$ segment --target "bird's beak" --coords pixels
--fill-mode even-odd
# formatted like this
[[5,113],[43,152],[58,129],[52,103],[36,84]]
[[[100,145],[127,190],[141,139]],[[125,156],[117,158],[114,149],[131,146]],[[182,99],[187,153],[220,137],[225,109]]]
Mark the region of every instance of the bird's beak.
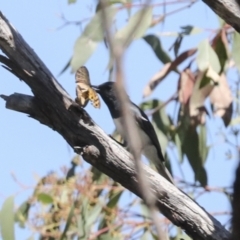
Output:
[[91,85],[91,88],[95,90],[95,91],[99,93],[100,91],[99,87],[97,86]]

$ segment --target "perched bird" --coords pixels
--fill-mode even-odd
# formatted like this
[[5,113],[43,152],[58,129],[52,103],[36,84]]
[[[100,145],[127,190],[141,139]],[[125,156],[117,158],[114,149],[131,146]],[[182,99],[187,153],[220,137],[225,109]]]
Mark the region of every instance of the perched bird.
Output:
[[[165,162],[157,136],[153,127],[147,116],[136,104],[132,103],[129,98],[129,107],[131,111],[136,122],[137,127],[139,135],[141,139],[141,147],[143,155],[154,164],[160,174],[164,177],[170,182],[174,184],[173,178],[165,166]],[[121,107],[120,103],[117,98],[115,88],[115,82],[106,82],[98,86],[90,86],[98,93],[99,93],[106,105],[107,105],[117,130],[120,135],[126,140],[125,132],[124,134],[123,120],[121,111]]]

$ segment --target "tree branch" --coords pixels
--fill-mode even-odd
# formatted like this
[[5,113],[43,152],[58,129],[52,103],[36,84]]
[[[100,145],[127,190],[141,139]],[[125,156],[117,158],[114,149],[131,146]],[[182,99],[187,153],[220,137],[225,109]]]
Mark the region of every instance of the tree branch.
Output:
[[240,33],[240,5],[239,0],[203,0],[212,10],[230,25],[238,32]]
[[240,239],[240,231],[239,227],[240,217],[240,204],[239,206],[240,198],[240,162],[236,171],[236,178],[234,184],[234,190],[232,204],[232,210],[233,214],[232,219],[232,240],[236,240]]
[[[85,160],[138,196],[142,198],[141,193],[135,172],[133,161],[131,156],[127,151],[114,141],[97,126],[84,109],[78,107],[39,58],[23,39],[19,33],[12,27],[0,11],[0,49],[5,53],[8,58],[1,56],[0,61],[4,63],[7,69],[23,80],[32,90],[34,96],[30,96],[21,94],[14,94],[9,97],[2,95],[2,97],[6,102],[6,107],[11,109],[29,114],[32,117],[55,130],[64,138],[75,151],[82,153]],[[144,165],[143,170],[150,183],[150,189],[157,198],[157,207],[162,213],[176,225],[185,230],[192,238],[202,240],[224,240],[229,239],[229,232],[215,219],[196,203],[157,173],[148,167]]]

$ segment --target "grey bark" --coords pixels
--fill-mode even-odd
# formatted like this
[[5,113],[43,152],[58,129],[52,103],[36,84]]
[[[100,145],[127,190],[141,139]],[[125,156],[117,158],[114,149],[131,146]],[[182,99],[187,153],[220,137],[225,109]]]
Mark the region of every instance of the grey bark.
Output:
[[212,10],[230,25],[238,32],[240,33],[240,1],[238,0],[203,0]]
[[[6,107],[13,110],[25,113],[56,131],[62,136],[75,151],[82,154],[84,159],[92,165],[113,179],[141,198],[141,192],[137,180],[131,155],[123,148],[105,134],[101,128],[97,126],[84,109],[78,107],[57,81],[52,74],[34,52],[23,39],[19,33],[10,25],[0,11],[0,48],[8,57],[0,56],[0,60],[8,70],[24,81],[32,90],[33,96],[21,94],[15,94],[8,96],[0,95],[6,102]],[[157,197],[157,207],[164,215],[176,225],[185,230],[193,239],[202,240],[224,240],[229,239],[230,234],[222,225],[195,202],[166,180],[157,173],[145,165],[143,171],[150,183],[150,189]]]

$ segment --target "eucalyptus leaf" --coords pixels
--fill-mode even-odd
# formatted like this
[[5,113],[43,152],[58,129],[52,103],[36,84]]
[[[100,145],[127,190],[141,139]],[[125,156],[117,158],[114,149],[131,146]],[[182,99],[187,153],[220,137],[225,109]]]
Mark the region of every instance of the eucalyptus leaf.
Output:
[[94,222],[96,221],[100,214],[103,208],[102,207],[101,203],[99,203],[94,206],[96,207],[93,207],[90,211],[89,210],[87,215],[86,218],[86,225],[91,227]]
[[141,240],[147,240],[152,239],[152,235],[150,231],[146,229],[140,239]]
[[115,191],[110,194],[109,200],[107,204],[107,207],[112,208],[114,208],[117,204],[118,203],[121,196],[123,192],[122,190],[120,191]]
[[31,205],[30,205],[28,201],[24,201],[26,202],[23,202],[17,210],[15,214],[15,221],[18,222],[19,222],[20,227],[24,227],[25,225],[25,223],[28,217],[28,213]]
[[172,61],[170,57],[162,47],[160,40],[156,35],[151,34],[144,37],[143,38],[150,46],[156,55],[159,60],[164,64]]
[[[92,41],[99,42],[103,40],[104,36],[104,31],[103,27],[104,25],[103,23],[102,10],[99,10],[87,25],[84,30],[82,34],[84,36],[92,40]],[[112,23],[114,17],[117,12],[117,9],[112,7],[107,7],[105,10],[104,14],[106,15],[106,19],[108,19],[109,23]]]
[[39,193],[37,196],[38,201],[40,201],[42,203],[48,205],[46,204],[50,204],[53,203],[53,199],[49,194],[43,193]]
[[240,34],[236,32],[234,32],[233,37],[232,55],[233,59],[235,62],[236,66],[238,69],[239,72],[240,70],[240,53],[239,55],[240,51]]
[[96,49],[98,42],[96,42],[88,38],[83,35],[81,35],[76,41],[74,48],[74,51],[73,56],[70,62],[70,67],[71,65],[72,72],[76,72],[78,68],[86,63],[87,61],[92,55]]
[[197,60],[198,69],[203,72],[205,71],[211,66],[214,71],[218,73],[220,72],[221,68],[221,66],[218,57],[216,53],[210,45],[208,40],[204,40],[199,44],[198,48],[198,52],[196,62]]
[[14,228],[14,198],[15,197],[11,196],[4,201],[1,212],[1,217],[0,221],[1,225],[1,236],[3,240],[13,240],[15,239]]
[[129,20],[126,26],[117,31],[117,32],[114,37],[115,44],[116,43],[120,43],[124,46],[128,46],[131,42],[132,40],[140,38],[145,34],[146,30],[150,27],[152,20],[152,7],[147,7],[145,8],[140,10],[133,15]]
[[182,144],[178,133],[177,132],[174,136],[174,140],[178,153],[179,158],[179,162],[182,163],[183,161],[182,145]]
[[221,36],[221,31],[216,37],[214,44],[214,48],[219,60],[221,68],[220,72],[221,74],[224,70],[226,64],[228,60],[228,55],[227,50],[224,44]]
[[203,164],[205,164],[209,151],[209,147],[207,145],[207,135],[206,126],[204,125],[199,125],[199,151],[202,161]]

